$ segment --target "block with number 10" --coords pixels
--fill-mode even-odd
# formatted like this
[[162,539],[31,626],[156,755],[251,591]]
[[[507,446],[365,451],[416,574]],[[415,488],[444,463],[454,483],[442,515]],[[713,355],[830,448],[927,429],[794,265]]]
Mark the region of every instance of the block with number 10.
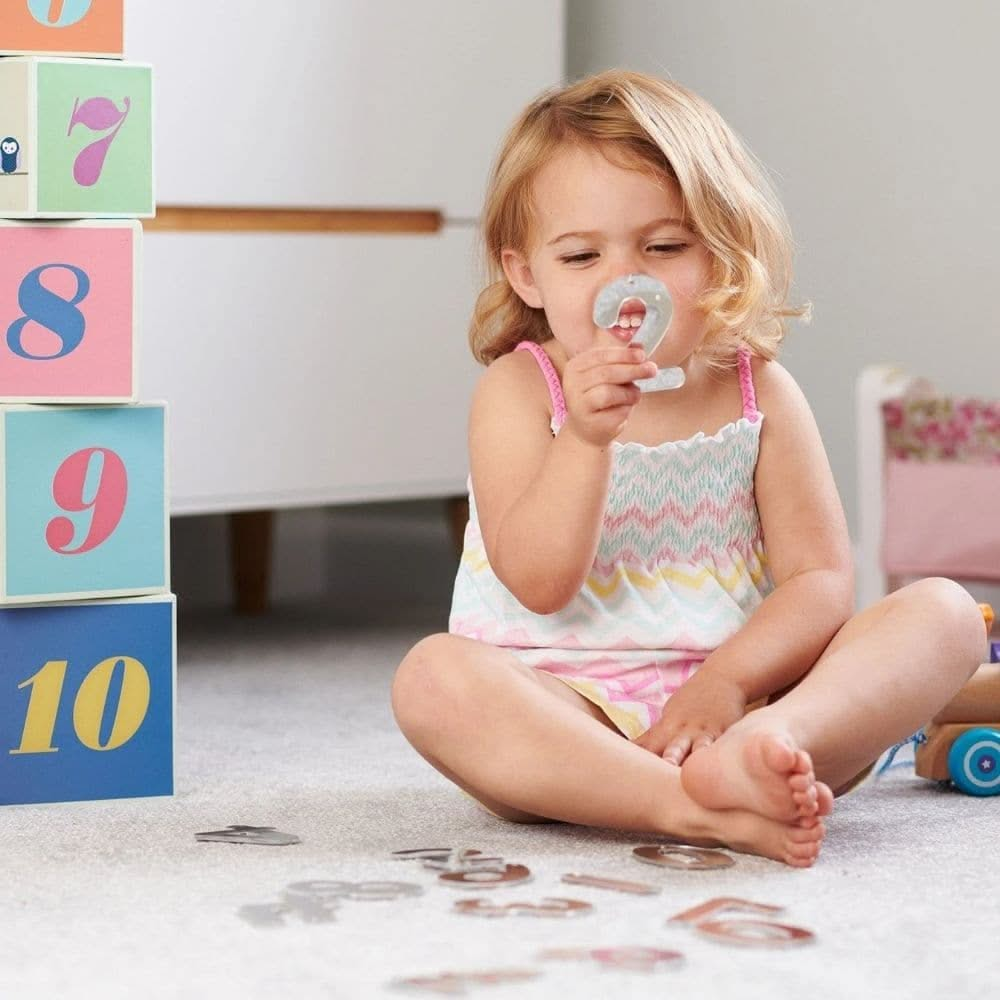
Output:
[[0,217],[22,218],[151,217],[154,213],[152,154],[152,71],[149,65],[108,60],[12,57],[0,59]]
[[0,609],[0,805],[173,794],[175,690],[175,607],[173,595],[154,597]]
[[165,403],[146,403],[129,406],[0,406],[0,502],[4,506],[0,539],[0,605],[164,593],[169,589],[168,524]]

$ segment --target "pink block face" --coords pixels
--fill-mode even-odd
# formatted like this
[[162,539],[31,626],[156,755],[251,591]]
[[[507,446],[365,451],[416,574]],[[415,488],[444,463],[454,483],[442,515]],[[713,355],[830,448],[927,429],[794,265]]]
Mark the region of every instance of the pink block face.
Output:
[[0,225],[0,400],[63,401],[67,400],[133,399],[134,313],[138,224],[126,223],[111,225]]

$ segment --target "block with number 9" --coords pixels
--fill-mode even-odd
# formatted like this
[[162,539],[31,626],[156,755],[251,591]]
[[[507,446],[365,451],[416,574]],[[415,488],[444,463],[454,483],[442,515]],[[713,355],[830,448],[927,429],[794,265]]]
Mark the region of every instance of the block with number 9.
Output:
[[0,609],[0,805],[174,794],[175,606],[173,594],[156,597]]
[[152,155],[152,70],[149,65],[109,60],[15,57],[0,59],[0,108],[4,109],[0,131],[0,218],[27,218],[150,217],[154,214]]
[[0,605],[104,597],[122,597],[166,592],[169,587],[168,524],[165,403],[145,403],[132,406],[0,406],[0,499],[3,505],[3,529],[0,541]]

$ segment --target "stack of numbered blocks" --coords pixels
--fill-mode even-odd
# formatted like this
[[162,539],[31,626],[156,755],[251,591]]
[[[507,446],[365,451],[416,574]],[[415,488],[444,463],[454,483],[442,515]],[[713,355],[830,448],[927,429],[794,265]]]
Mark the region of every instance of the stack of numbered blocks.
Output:
[[165,404],[139,401],[136,381],[142,248],[140,218],[153,216],[151,67],[123,61],[123,0],[4,0],[0,26],[0,804],[33,803],[173,794],[175,687],[175,602],[170,586]]

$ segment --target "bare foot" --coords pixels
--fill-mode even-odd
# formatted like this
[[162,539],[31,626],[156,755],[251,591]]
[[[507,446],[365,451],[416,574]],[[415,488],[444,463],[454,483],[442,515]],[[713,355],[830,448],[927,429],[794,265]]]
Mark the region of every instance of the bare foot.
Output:
[[681,766],[681,783],[690,797],[703,806],[715,810],[738,809],[785,822],[806,821],[832,811],[832,795],[826,786],[816,781],[809,755],[793,746],[790,737],[748,727],[742,728],[737,724],[721,736],[715,743],[690,755]]
[[797,805],[808,806],[815,804],[815,813],[806,811],[806,816],[814,814],[818,816],[827,816],[833,811],[834,796],[832,791],[827,784],[815,779],[810,789],[809,774],[793,774],[790,780],[793,797]]
[[817,818],[795,823],[784,823],[741,810],[719,810],[717,815],[718,840],[737,851],[759,855],[781,861],[793,867],[810,867],[818,858],[826,830],[825,824]]
[[713,848],[721,847],[766,857],[797,867],[810,867],[817,859],[826,831],[825,825],[818,817],[793,823],[786,823],[769,819],[747,811],[735,810],[702,810],[697,835],[685,834],[681,838],[685,844]]
[[707,809],[691,797],[684,787],[682,769],[666,763],[666,788],[662,798],[663,812],[655,829],[689,844],[712,847],[727,847],[737,851],[763,856],[797,867],[809,867],[817,859],[827,828],[819,815],[785,821],[776,820],[744,809]]

